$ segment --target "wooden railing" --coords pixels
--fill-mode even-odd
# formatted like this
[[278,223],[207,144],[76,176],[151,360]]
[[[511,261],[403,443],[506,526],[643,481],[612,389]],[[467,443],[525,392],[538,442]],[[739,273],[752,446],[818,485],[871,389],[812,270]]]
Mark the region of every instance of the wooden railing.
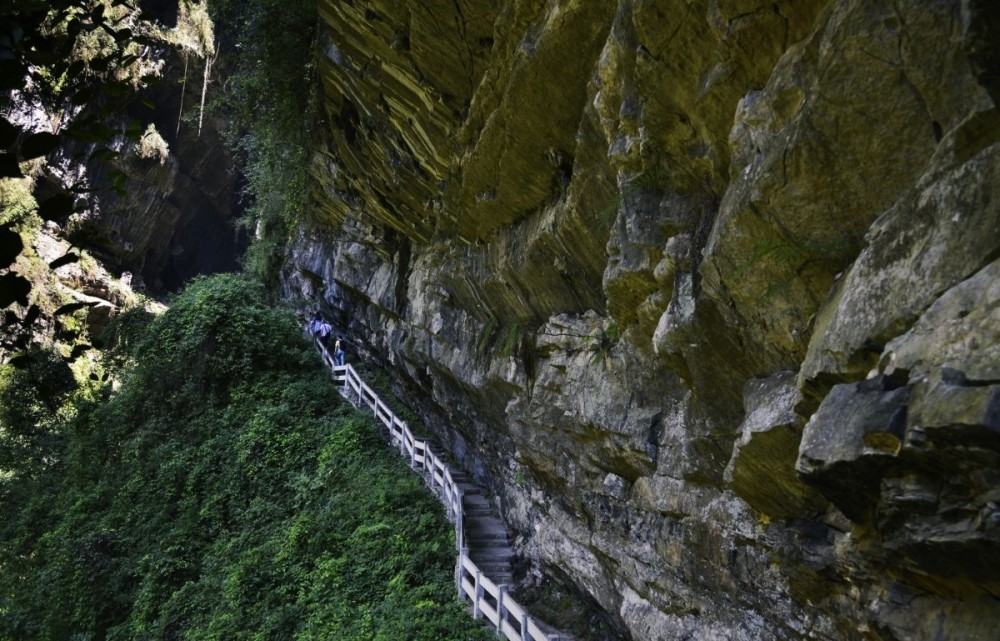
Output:
[[457,552],[455,575],[456,587],[460,598],[467,598],[472,604],[473,618],[485,618],[494,626],[499,634],[511,641],[559,641],[560,636],[545,633],[534,619],[507,592],[509,586],[496,584],[483,573],[469,556],[464,525],[463,492],[452,477],[452,473],[447,463],[434,453],[427,441],[418,439],[413,435],[405,421],[398,418],[350,365],[336,366],[334,359],[319,341],[314,341],[335,380],[357,397],[358,404],[367,406],[388,431],[391,444],[399,449],[401,455],[408,459],[412,470],[424,473],[432,489],[437,492],[445,506],[449,517],[454,520]]

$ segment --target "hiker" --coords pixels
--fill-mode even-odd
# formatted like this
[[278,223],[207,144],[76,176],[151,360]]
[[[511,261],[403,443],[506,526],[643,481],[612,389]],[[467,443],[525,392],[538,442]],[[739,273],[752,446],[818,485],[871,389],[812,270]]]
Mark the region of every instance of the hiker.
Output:
[[309,334],[313,336],[317,336],[320,328],[321,322],[321,316],[319,311],[316,311],[313,315],[309,322],[308,327]]
[[345,353],[341,345],[341,339],[337,338],[334,349],[334,358],[336,366],[343,366],[345,363]]
[[325,348],[329,348],[328,342],[332,332],[332,326],[324,320],[320,322],[317,335],[321,343]]

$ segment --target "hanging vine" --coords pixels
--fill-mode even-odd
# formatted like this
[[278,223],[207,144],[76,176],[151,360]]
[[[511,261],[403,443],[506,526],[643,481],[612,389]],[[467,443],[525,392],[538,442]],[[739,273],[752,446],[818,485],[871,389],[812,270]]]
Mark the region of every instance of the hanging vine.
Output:
[[178,21],[174,34],[175,43],[181,47],[185,65],[182,87],[180,112],[178,116],[177,131],[178,135],[182,117],[189,61],[191,54],[204,59],[203,80],[198,123],[198,136],[200,137],[204,115],[206,95],[212,67],[218,55],[215,44],[214,26],[208,12],[205,0],[182,0],[179,5]]

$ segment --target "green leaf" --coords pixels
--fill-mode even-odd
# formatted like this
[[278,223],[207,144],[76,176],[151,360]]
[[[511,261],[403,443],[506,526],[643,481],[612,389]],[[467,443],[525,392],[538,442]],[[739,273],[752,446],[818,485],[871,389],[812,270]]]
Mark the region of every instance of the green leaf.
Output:
[[14,263],[18,255],[23,249],[23,243],[20,236],[17,232],[5,225],[0,230],[0,269],[5,269]]
[[24,352],[16,355],[9,360],[9,364],[18,369],[27,369],[32,364],[33,360],[32,354],[29,352]]
[[121,169],[113,168],[108,173],[108,177],[113,185],[118,186],[123,186],[127,179],[127,175]]
[[58,222],[64,220],[73,213],[75,201],[73,197],[68,194],[57,194],[40,203],[38,211],[39,216],[45,220],[49,220]]
[[81,302],[74,302],[65,304],[56,309],[53,315],[55,316],[59,316],[73,313],[81,309],[95,305],[95,303]]
[[75,39],[82,29],[83,25],[78,18],[74,17],[67,22],[67,32],[71,39]]
[[10,272],[0,276],[0,308],[5,308],[16,302],[22,305],[28,305],[28,296],[32,287],[31,283],[25,278],[15,273]]
[[17,159],[13,154],[7,153],[0,153],[0,178],[18,178],[23,176],[18,165]]
[[21,321],[21,324],[26,327],[27,327],[33,324],[40,314],[40,308],[36,305],[32,304]]
[[90,61],[89,65],[92,70],[98,72],[102,72],[106,71],[109,67],[111,62],[111,58],[105,57],[100,58],[96,58]]
[[26,160],[46,155],[56,148],[59,142],[59,136],[48,132],[40,132],[31,135],[21,144],[21,156],[23,160]]
[[70,99],[75,105],[83,105],[89,102],[93,97],[95,93],[95,87],[84,87],[72,95]]
[[134,141],[138,141],[142,136],[144,129],[142,123],[138,120],[133,118],[129,122],[124,133],[127,138]]
[[23,89],[24,85],[24,79],[28,72],[27,65],[18,60],[0,60],[0,89],[6,90],[13,89]]
[[83,60],[76,60],[67,68],[66,72],[66,76],[70,78],[75,78],[83,72],[85,68],[85,64]]
[[69,357],[66,359],[68,362],[72,362],[76,360],[84,353],[92,349],[92,345],[81,343],[74,346]]
[[4,118],[0,118],[0,149],[4,150],[8,150],[16,141],[19,129]]
[[74,123],[68,128],[64,132],[66,136],[75,140],[82,142],[100,143],[109,141],[114,137],[116,132],[112,129],[103,125],[96,118],[88,117]]

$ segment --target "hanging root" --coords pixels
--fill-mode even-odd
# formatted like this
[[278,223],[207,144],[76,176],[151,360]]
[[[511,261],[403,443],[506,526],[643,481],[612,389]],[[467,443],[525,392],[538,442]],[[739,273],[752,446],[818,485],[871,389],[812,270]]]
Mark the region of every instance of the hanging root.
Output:
[[205,66],[203,78],[203,84],[200,104],[200,108],[198,128],[198,137],[200,138],[203,120],[205,104],[205,99],[207,91],[207,87],[212,66],[218,55],[218,49],[216,46],[213,53],[205,57]]

